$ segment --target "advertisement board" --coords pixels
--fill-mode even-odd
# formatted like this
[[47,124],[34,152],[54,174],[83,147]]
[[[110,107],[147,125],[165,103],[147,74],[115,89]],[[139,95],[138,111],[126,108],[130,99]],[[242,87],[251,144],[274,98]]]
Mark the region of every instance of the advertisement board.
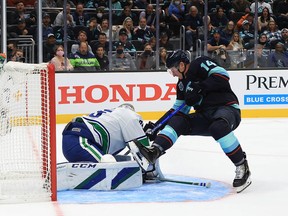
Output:
[[[177,78],[173,77],[167,72],[126,72],[122,73],[56,73],[56,92],[57,118],[57,122],[65,122],[69,121],[71,117],[90,113],[100,109],[111,108],[115,107],[123,103],[132,103],[135,107],[137,112],[141,113],[145,119],[156,119],[161,116],[164,112],[171,108],[175,100]],[[258,71],[229,71],[231,86],[235,93],[238,97],[243,117],[288,117],[288,74],[286,70],[266,70]]]

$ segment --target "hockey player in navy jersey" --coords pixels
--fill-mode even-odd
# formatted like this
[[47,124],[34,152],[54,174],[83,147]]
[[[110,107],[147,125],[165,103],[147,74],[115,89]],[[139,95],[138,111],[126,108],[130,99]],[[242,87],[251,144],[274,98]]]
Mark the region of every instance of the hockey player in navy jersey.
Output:
[[[233,132],[238,126],[241,120],[239,105],[237,97],[233,92],[229,83],[229,75],[225,69],[221,67],[213,60],[205,56],[197,58],[191,62],[187,54],[181,50],[176,50],[167,56],[166,66],[171,74],[179,78],[177,85],[176,101],[171,109],[155,123],[150,122],[144,128],[151,141],[155,142],[148,148],[144,147],[137,141],[130,142],[129,145],[136,145],[139,151],[150,163],[154,163],[156,159],[165,153],[165,151],[172,147],[180,135],[193,135],[212,136],[220,145],[224,152],[236,167],[236,174],[233,185],[237,192],[241,192],[251,184],[249,167],[246,159],[246,155],[243,151],[239,142]],[[153,133],[150,133],[152,129],[160,123],[183,103],[187,104],[174,116],[173,116],[161,127]],[[137,154],[134,153],[135,160],[141,161],[141,157],[137,159]],[[195,112],[189,114],[191,107],[194,107]],[[157,134],[160,129],[161,131]]]
[[141,116],[135,112],[134,107],[130,104],[123,104],[116,108],[111,110],[101,110],[86,116],[77,117],[67,124],[62,134],[62,150],[65,157],[69,162],[87,161],[96,163],[101,162],[102,155],[109,154],[115,156],[126,147],[128,142],[135,139],[139,141],[142,145],[147,146],[149,145],[149,141],[142,127],[143,123]]

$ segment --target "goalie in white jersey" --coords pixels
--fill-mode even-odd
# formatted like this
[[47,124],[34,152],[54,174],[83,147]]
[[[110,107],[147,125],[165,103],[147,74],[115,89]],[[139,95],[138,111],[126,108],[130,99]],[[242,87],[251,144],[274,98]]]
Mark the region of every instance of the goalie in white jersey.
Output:
[[63,135],[62,146],[63,153],[66,159],[70,162],[88,161],[97,163],[101,161],[102,156],[106,154],[116,155],[126,147],[128,142],[135,139],[142,143],[145,146],[150,146],[149,141],[142,127],[143,125],[142,117],[134,111],[134,107],[130,104],[123,104],[116,108],[111,110],[101,110],[86,116],[76,117],[66,126],[62,134]]

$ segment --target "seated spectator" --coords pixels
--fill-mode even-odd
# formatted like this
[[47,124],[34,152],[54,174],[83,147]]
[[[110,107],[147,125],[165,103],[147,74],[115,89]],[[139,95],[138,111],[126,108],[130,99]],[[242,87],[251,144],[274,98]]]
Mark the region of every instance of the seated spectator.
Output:
[[185,2],[187,3],[186,4],[185,13],[189,13],[191,6],[195,6],[198,10],[198,12],[201,18],[204,14],[204,8],[205,4],[204,0],[189,0]]
[[10,60],[15,53],[17,49],[17,45],[18,41],[16,40],[8,40],[7,43],[7,60]]
[[13,38],[22,36],[26,36],[31,35],[31,37],[33,36],[34,32],[30,31],[32,30],[30,29],[26,26],[26,20],[23,18],[19,18],[19,19],[16,26],[12,26],[9,31],[8,33],[8,37]]
[[198,10],[195,6],[191,6],[188,14],[185,15],[184,25],[185,27],[186,33],[185,31],[186,41],[187,49],[191,51],[193,51],[193,43],[194,45],[197,38],[198,28],[198,27],[203,26],[203,21],[199,14],[198,15]]
[[[110,39],[110,35],[109,30],[110,32],[109,27],[109,23],[108,19],[103,19],[101,23],[99,28],[100,32],[102,32],[106,34],[108,42]],[[117,32],[117,29],[113,29],[112,27],[112,41],[115,41]]]
[[244,49],[242,39],[240,36],[238,32],[235,32],[232,37],[227,47],[227,50],[238,51],[242,50]]
[[55,51],[57,43],[56,45],[56,39],[54,34],[50,33],[51,34],[48,34],[47,40],[45,42],[43,46],[43,62],[49,62],[54,56]]
[[38,4],[36,0],[34,3],[34,9],[31,11],[30,12],[28,16],[28,17],[25,18],[26,22],[26,25],[29,27],[36,25],[37,25],[37,4]]
[[244,48],[247,49],[251,49],[253,47],[254,37],[254,31],[255,30],[251,29],[250,24],[248,20],[244,20],[242,24],[242,28],[239,33],[241,38],[243,39]]
[[124,45],[124,51],[126,52],[130,52],[128,53],[132,56],[135,56],[136,54],[136,49],[134,45],[129,41],[128,40],[127,30],[125,28],[121,28],[123,29],[120,29],[119,34],[119,41],[114,43],[113,48],[113,50],[116,50],[117,47],[119,42]]
[[261,33],[268,29],[268,24],[270,21],[274,21],[273,17],[271,17],[270,13],[268,8],[264,7],[266,8],[263,8],[263,10],[261,14],[258,18],[258,32]]
[[151,28],[147,25],[146,18],[142,17],[139,21],[139,26],[137,26],[134,30],[134,39],[142,42],[143,45],[147,43],[154,35],[152,31],[151,32]]
[[235,31],[235,25],[233,21],[229,21],[226,26],[221,32],[222,37],[223,37],[229,41],[231,40],[233,35]]
[[247,13],[238,20],[236,26],[238,31],[240,31],[242,29],[243,23],[245,20],[248,21],[251,29],[252,30],[254,31],[255,26],[254,25],[254,14],[249,12]]
[[281,31],[281,38],[279,42],[283,43],[285,47],[286,51],[288,48],[288,28],[283,28]]
[[116,19],[115,25],[120,25],[124,22],[126,18],[131,18],[132,22],[132,26],[134,26],[138,25],[139,21],[139,19],[137,15],[133,12],[132,11],[130,6],[124,6],[124,8],[122,12],[122,13],[119,18],[119,22],[118,23]]
[[205,18],[207,18],[207,38],[210,39],[213,37],[213,34],[216,28],[217,27],[215,27],[211,24],[210,17],[210,16],[205,17],[204,15],[203,18],[203,26],[198,27],[198,38],[202,40],[204,40],[204,36],[205,32],[204,33]]
[[272,8],[270,4],[265,2],[264,0],[258,0],[258,8],[256,11],[255,7],[255,2],[252,3],[250,7],[252,13],[256,13],[257,12],[259,15],[262,12],[265,7],[268,8],[268,9],[271,15],[272,14],[273,14]]
[[263,49],[270,49],[270,45],[268,41],[267,35],[265,33],[261,33],[258,39],[258,43],[262,48]]
[[[72,54],[76,53],[76,52],[79,48],[79,44],[82,42],[86,42],[88,43],[87,39],[87,35],[86,31],[80,30],[78,34],[77,41],[77,43],[76,44],[72,44],[71,49],[71,53],[74,53]],[[92,53],[92,50],[89,44],[88,45],[88,51]]]
[[170,18],[169,26],[173,32],[174,36],[178,36],[180,32],[180,26],[181,26],[184,19],[185,13],[185,7],[181,0],[172,0],[169,6],[168,10]]
[[148,26],[150,26],[151,31],[154,32],[156,31],[155,21],[156,17],[156,15],[152,4],[148,4],[146,7],[145,11],[141,11],[139,17],[139,21],[143,16],[146,20],[146,22]]
[[95,53],[95,56],[98,61],[100,65],[100,70],[107,71],[109,70],[109,60],[108,56],[105,55],[105,51],[103,46],[98,46]]
[[[126,39],[130,41],[134,38],[134,31],[133,20],[129,17],[127,17],[123,22],[123,28],[125,28],[127,33],[128,38]],[[119,36],[119,33],[118,34]]]
[[[15,9],[7,20],[8,24],[14,25],[12,24],[18,24],[18,21],[21,19],[29,19],[29,15],[30,14],[26,13],[26,9],[24,3],[26,1],[21,0],[17,1],[15,5]],[[25,21],[26,23],[26,20]]]
[[98,28],[99,26],[97,22],[97,19],[94,17],[93,17],[89,19],[88,28],[88,30],[87,39],[90,44],[90,41],[97,40],[98,40],[98,39],[100,32]]
[[16,49],[15,53],[14,54],[11,58],[10,60],[13,61],[17,62],[21,62],[24,63],[25,61],[24,53],[22,49]]
[[169,38],[167,34],[165,33],[167,32],[162,32],[164,33],[161,33],[159,41],[159,47],[163,47],[167,50],[171,51],[174,50],[173,43],[172,45],[169,41]]
[[119,0],[112,0],[111,10],[112,10],[113,19],[118,19],[121,15],[123,9],[121,4]]
[[[67,26],[69,27],[73,27],[75,26],[75,22],[72,15],[71,14],[71,7],[69,3],[67,3],[66,8],[67,15],[66,15],[67,17],[66,22],[67,22]],[[64,12],[62,9],[62,11],[58,13],[54,21],[54,26],[59,26],[63,27],[64,25]]]
[[124,52],[124,44],[120,42],[118,42],[116,48],[116,53],[112,55],[111,65],[111,69],[113,70],[126,71],[136,70],[136,68],[134,60],[133,60],[131,55],[127,52]]
[[239,64],[240,63],[246,60],[246,55],[245,57],[244,49],[242,41],[242,38],[240,37],[238,32],[235,32],[233,35],[231,40],[229,44],[226,49],[231,61],[231,65],[230,68],[237,68]]
[[[258,67],[268,67],[269,64],[268,57],[270,53],[270,46],[268,42],[267,36],[263,33],[259,36],[258,40],[258,44],[256,45],[257,59],[258,63]],[[252,58],[254,62],[254,52]]]
[[93,53],[96,53],[97,48],[100,46],[104,47],[105,54],[107,55],[109,51],[109,42],[107,41],[107,37],[105,33],[100,32],[99,34],[98,41],[95,41],[94,46],[93,44],[92,49]]
[[95,71],[100,70],[100,65],[94,54],[88,50],[88,43],[86,42],[80,42],[79,48],[74,55],[73,52],[70,56],[70,61],[73,67],[74,67],[74,71],[86,72],[87,71]]
[[84,4],[80,2],[76,5],[76,8],[72,15],[74,21],[77,26],[87,26],[90,18],[88,14],[84,11]]
[[225,38],[221,37],[220,32],[217,28],[213,33],[213,37],[207,42],[207,46],[208,54],[219,63],[222,67],[226,68],[230,67],[229,63],[231,62],[225,60],[229,57],[228,56],[226,50],[227,47],[229,43]]
[[166,61],[168,54],[167,56],[167,51],[164,47],[160,47],[159,50],[159,69],[162,70],[167,70],[166,65]]
[[156,52],[156,37],[152,37],[149,41],[148,43],[150,44],[154,52],[155,50]]
[[42,34],[43,40],[45,40],[49,37],[47,36],[52,33],[53,35],[53,29],[51,25],[51,21],[50,16],[48,13],[44,13],[43,15],[42,22],[42,32],[43,30]]
[[216,9],[216,13],[214,15],[210,15],[211,17],[211,21],[212,25],[218,28],[221,28],[226,26],[228,22],[228,19],[225,13],[224,14],[224,9],[222,7],[219,7]]
[[251,3],[247,0],[233,0],[231,3],[234,10],[234,12],[238,12],[247,13],[247,10],[248,8],[250,12],[250,5]]
[[217,28],[213,33],[213,37],[207,42],[207,47],[208,53],[213,54],[220,55],[222,59],[226,59],[225,55],[225,51],[228,45],[229,45],[229,40],[228,42],[225,38],[221,37],[220,32]]
[[278,28],[275,21],[269,21],[268,25],[268,29],[263,32],[267,35],[268,41],[270,44],[270,46],[273,50],[274,48],[276,43],[280,40],[281,40],[281,32]]
[[156,65],[155,55],[154,57],[153,52],[151,45],[148,43],[144,45],[144,51],[137,57],[136,64],[137,70],[143,70],[150,71],[151,69],[155,69]]
[[51,62],[55,67],[55,71],[70,71],[74,69],[72,65],[71,64],[69,59],[64,57],[64,47],[61,45],[57,45],[55,50],[55,54],[53,58],[52,57]]
[[274,52],[269,55],[269,66],[272,67],[283,68],[287,68],[288,66],[288,54],[286,50],[285,49],[284,44],[283,44],[280,42],[278,42],[275,46],[275,52]]

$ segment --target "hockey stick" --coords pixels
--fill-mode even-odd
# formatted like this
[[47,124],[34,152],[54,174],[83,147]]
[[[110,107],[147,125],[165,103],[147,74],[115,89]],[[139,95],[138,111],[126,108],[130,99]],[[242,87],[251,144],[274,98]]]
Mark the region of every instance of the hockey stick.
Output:
[[171,113],[156,126],[150,131],[147,132],[147,133],[152,135],[156,131],[164,124],[172,117],[177,113],[185,106],[185,102],[182,104],[176,109]]
[[177,180],[166,178],[159,178],[158,180],[162,182],[170,182],[175,183],[186,184],[191,185],[200,186],[204,187],[209,188],[211,187],[211,183],[210,182],[204,183],[206,182],[195,182],[183,181]]

